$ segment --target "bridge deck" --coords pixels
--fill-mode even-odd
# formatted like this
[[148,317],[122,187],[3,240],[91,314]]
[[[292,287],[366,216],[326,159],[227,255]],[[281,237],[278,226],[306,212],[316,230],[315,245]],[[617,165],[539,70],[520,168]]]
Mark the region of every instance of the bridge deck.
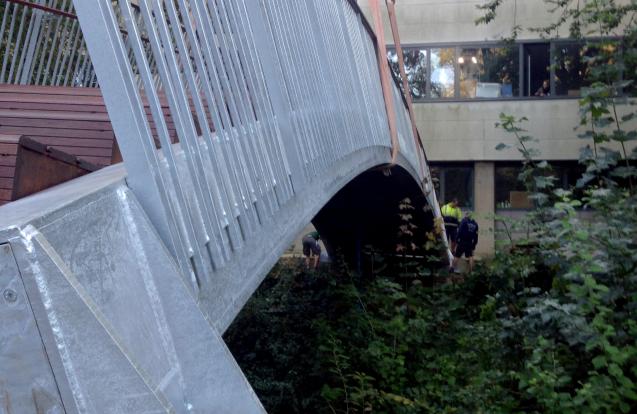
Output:
[[[100,89],[96,88],[80,88],[0,84],[0,206],[15,199],[13,191],[19,141],[20,136],[27,136],[42,144],[80,159],[103,167],[111,164],[114,153],[115,134]],[[162,107],[172,141],[177,142],[176,131],[166,99],[161,97]],[[147,105],[146,110],[154,137],[157,137],[150,111]]]

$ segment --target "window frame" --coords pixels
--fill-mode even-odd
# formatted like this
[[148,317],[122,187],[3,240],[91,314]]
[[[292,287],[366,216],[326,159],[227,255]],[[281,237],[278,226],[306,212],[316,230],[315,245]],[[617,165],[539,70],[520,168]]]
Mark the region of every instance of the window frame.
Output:
[[[581,174],[586,168],[576,160],[547,160],[553,169],[560,171],[557,177],[556,188],[568,188],[569,186],[567,174],[569,169],[576,172],[577,175]],[[497,197],[498,193],[497,180],[498,182],[497,174],[499,168],[514,168],[521,171],[523,167],[523,161],[494,161],[494,180],[493,203],[493,208],[497,215],[498,212],[513,211],[533,211],[535,207],[527,208],[499,207]],[[580,210],[581,206],[575,209]],[[512,190],[515,191],[523,191],[521,190]],[[572,191],[573,187],[570,188]],[[580,171],[575,171],[579,169]]]
[[[598,40],[615,40],[622,42],[620,37],[611,37],[603,39],[598,37],[584,39],[562,38],[549,39],[531,39],[517,40],[513,43],[501,41],[478,41],[456,42],[424,43],[414,43],[402,45],[403,50],[412,49],[427,50],[426,76],[428,81],[426,85],[425,98],[418,98],[412,97],[414,103],[433,103],[499,101],[540,100],[579,100],[581,96],[556,95],[556,72],[555,68],[556,46],[562,44],[584,44]],[[503,47],[518,48],[518,84],[518,90],[516,95],[507,97],[490,98],[482,97],[460,97],[459,57],[462,49],[497,48]],[[524,96],[524,80],[526,72],[524,65],[524,46],[531,44],[548,44],[549,54],[550,72],[549,70],[551,95],[539,97],[535,96]],[[454,49],[454,97],[431,97],[431,76],[432,72],[431,61],[431,49]],[[395,53],[395,46],[387,45],[388,53]]]
[[[430,162],[430,168],[437,169],[440,171],[451,169],[465,169],[470,170],[470,184],[468,190],[470,201],[470,205],[461,205],[460,207],[463,212],[468,210],[473,211],[475,208],[475,197],[476,192],[475,185],[475,162],[466,162],[462,161],[458,162],[448,161],[444,162]],[[437,196],[441,206],[451,201],[446,199],[445,195],[446,185],[446,179],[439,176],[437,176],[438,182],[435,186],[436,196]]]

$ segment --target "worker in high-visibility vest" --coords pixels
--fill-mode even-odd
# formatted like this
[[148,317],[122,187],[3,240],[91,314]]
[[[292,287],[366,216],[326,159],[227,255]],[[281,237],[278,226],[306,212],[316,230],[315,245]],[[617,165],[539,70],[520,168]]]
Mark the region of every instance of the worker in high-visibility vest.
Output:
[[455,252],[456,248],[457,236],[458,225],[462,219],[462,212],[458,205],[459,205],[458,199],[454,198],[451,202],[446,204],[441,208],[441,212],[445,225],[445,229],[448,242],[449,242],[451,251]]

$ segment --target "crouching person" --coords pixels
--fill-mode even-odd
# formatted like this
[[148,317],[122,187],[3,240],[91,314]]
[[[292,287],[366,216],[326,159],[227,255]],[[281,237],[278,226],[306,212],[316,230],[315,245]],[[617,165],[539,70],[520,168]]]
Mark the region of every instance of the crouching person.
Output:
[[[320,237],[318,232],[314,231],[305,235],[302,240],[303,249],[303,253],[305,257],[305,265],[306,269],[310,269],[310,265],[313,270],[314,269],[317,269],[319,265],[321,252],[321,248],[319,243]],[[312,259],[314,262],[312,266],[311,265]]]

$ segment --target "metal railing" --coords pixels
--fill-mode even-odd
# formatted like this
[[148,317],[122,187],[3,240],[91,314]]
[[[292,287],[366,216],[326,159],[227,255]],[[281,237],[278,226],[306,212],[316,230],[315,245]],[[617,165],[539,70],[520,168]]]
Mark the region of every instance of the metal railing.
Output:
[[[74,8],[72,0],[0,0],[0,15],[2,19],[0,23],[0,83],[30,85],[80,87],[99,87],[98,82]],[[136,19],[141,19],[139,9],[135,4],[131,4]],[[124,40],[128,37],[126,31],[120,28]],[[132,56],[132,49],[128,46],[127,53]],[[147,47],[149,47],[147,39],[142,37]],[[155,82],[159,82],[159,77],[155,76]],[[150,66],[155,70],[153,61]]]
[[85,45],[80,27],[73,10],[72,0],[35,0],[31,1],[13,0],[5,0],[0,3],[0,14],[2,18],[0,25],[0,56],[2,56],[2,66],[0,72],[0,83],[57,86],[79,86],[96,87],[97,80]]
[[[369,147],[391,147],[374,40],[356,5],[347,0],[141,0],[138,10],[127,0],[73,0],[128,172],[128,182],[196,292],[212,280],[214,273],[225,265],[242,245],[307,183],[347,155]],[[418,170],[419,152],[398,87],[393,89],[401,154]],[[168,115],[176,127],[179,143],[172,145],[167,130]],[[168,100],[170,114],[163,112],[159,98]],[[144,101],[151,107],[152,121],[148,122],[144,109]],[[157,152],[152,130],[158,134],[161,146]],[[423,171],[421,179],[427,181],[429,171]]]

